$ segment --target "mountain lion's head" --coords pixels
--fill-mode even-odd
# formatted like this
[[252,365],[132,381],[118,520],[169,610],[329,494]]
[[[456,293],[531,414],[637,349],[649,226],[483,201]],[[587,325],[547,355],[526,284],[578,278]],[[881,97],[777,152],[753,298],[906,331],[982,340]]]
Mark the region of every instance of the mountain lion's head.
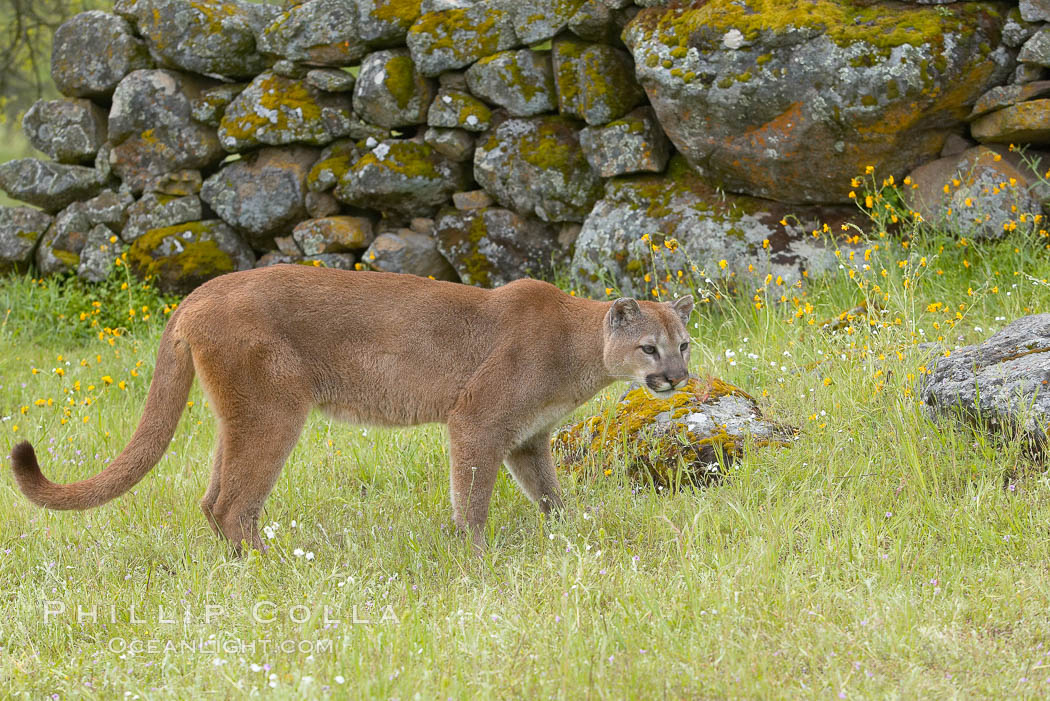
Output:
[[614,302],[605,317],[603,361],[609,374],[620,379],[633,380],[646,387],[656,396],[666,396],[687,383],[690,339],[686,326],[694,306],[693,296],[686,296],[671,302],[661,303],[622,298]]

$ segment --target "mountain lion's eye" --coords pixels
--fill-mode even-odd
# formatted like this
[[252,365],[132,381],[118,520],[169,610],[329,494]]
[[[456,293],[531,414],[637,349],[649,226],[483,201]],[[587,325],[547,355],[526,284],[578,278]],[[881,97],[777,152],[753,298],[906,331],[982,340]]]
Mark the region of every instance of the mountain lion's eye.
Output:
[[651,345],[644,345],[640,347],[646,355],[656,355],[656,348]]
[[685,342],[681,344],[680,349],[682,353],[686,352],[687,351],[689,347],[689,342]]

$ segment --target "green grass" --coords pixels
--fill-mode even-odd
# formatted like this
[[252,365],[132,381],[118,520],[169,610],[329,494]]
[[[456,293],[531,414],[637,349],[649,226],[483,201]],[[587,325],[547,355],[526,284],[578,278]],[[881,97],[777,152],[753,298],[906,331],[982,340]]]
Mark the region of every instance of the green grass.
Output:
[[[938,352],[981,340],[1020,315],[1050,310],[1050,265],[1040,237],[1016,235],[1000,243],[980,245],[940,236],[917,236],[906,247],[884,239],[865,264],[861,247],[852,279],[846,269],[799,290],[776,286],[699,305],[693,370],[723,378],[760,397],[767,415],[803,428],[798,444],[786,450],[752,449],[717,486],[668,494],[631,483],[623,473],[561,472],[569,517],[546,523],[505,475],[498,482],[489,520],[489,551],[479,559],[451,529],[446,442],[439,426],[395,431],[345,426],[314,415],[267,502],[264,519],[273,528],[269,553],[238,560],[213,536],[197,506],[208,477],[214,425],[197,388],[166,456],[131,493],[94,511],[61,513],[36,509],[21,496],[7,470],[0,479],[0,697],[43,697],[239,698],[253,691],[280,697],[626,698],[1044,698],[1050,688],[1050,481],[1009,441],[925,419],[912,390],[930,356],[915,344],[932,341]],[[122,448],[137,423],[163,322],[163,300],[115,280],[93,300],[93,291],[14,277],[0,283],[0,450],[32,439],[50,478],[67,482],[95,474]],[[819,322],[876,297],[883,311],[829,333]],[[600,411],[617,397],[622,384],[594,399],[578,415]],[[97,620],[77,620],[76,606],[97,609]],[[158,646],[129,654],[124,643]]]

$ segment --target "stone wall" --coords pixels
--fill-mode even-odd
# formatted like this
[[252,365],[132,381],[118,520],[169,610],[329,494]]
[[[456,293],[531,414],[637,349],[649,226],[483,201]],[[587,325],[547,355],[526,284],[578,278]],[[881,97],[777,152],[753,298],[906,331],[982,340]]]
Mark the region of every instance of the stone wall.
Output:
[[[0,165],[0,188],[37,208],[0,208],[0,270],[34,265],[41,275],[72,271],[89,280],[103,279],[121,254],[138,274],[155,276],[165,290],[184,291],[223,272],[288,261],[405,272],[489,286],[563,265],[593,294],[610,286],[644,296],[661,283],[646,276],[655,266],[665,279],[682,270],[714,275],[778,276],[787,282],[835,264],[810,230],[859,218],[851,180],[870,166],[881,176],[914,174],[913,206],[934,216],[946,196],[980,201],[968,222],[983,235],[999,236],[1020,211],[1037,214],[1046,198],[1040,182],[1004,143],[1050,141],[1050,82],[1042,80],[1050,58],[1050,1],[856,4],[845,0],[712,0],[694,3],[615,0],[313,0],[285,7],[210,0],[117,0],[112,12],[83,12],[56,32],[51,76],[66,99],[36,103],[22,125],[32,144],[54,160],[23,159]],[[990,182],[1013,179],[1011,190],[984,187],[978,175]]]

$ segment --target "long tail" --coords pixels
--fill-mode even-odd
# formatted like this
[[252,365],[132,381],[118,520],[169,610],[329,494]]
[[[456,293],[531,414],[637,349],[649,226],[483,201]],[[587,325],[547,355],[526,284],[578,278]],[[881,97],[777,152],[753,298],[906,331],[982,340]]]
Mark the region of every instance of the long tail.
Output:
[[35,452],[28,441],[15,446],[11,453],[12,467],[17,484],[30,501],[40,506],[56,510],[85,509],[101,505],[128,491],[154,467],[167,449],[187,400],[194,376],[194,366],[188,345],[175,338],[175,319],[174,315],[162,335],[155,369],[142,416],[133,437],[120,455],[101,472],[91,478],[71,484],[57,484],[50,481],[40,471]]

